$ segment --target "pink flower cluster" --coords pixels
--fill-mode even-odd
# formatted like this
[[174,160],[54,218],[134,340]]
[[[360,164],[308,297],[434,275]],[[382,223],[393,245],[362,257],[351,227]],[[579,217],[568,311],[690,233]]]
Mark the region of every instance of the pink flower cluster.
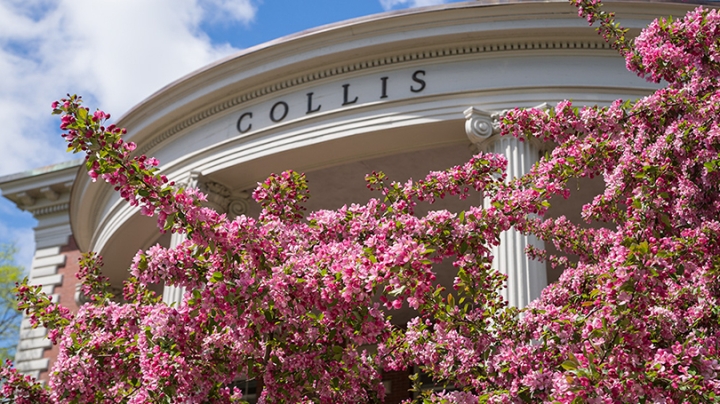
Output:
[[[54,104],[72,150],[86,153],[89,174],[113,184],[125,199],[149,215],[158,214],[160,230],[185,234],[186,240],[172,248],[156,246],[135,255],[122,304],[115,302],[96,256],[85,257],[81,274],[90,302],[73,314],[50,301],[38,288],[20,285],[21,305],[35,322],[47,326],[60,349],[47,389],[4,368],[3,396],[22,402],[241,402],[241,391],[228,387],[236,379],[259,381],[261,402],[382,402],[384,392],[379,372],[416,367],[448,391],[418,390],[418,402],[497,403],[543,402],[576,403],[656,402],[661,403],[716,402],[720,396],[720,276],[720,97],[716,45],[720,40],[717,12],[698,8],[682,20],[654,22],[634,43],[597,0],[577,1],[580,15],[601,25],[600,32],[627,58],[629,67],[652,80],[665,79],[670,86],[633,103],[618,101],[607,107],[577,107],[562,101],[553,111],[515,110],[505,115],[501,132],[507,136],[536,137],[558,145],[526,175],[506,182],[506,159],[492,154],[479,154],[466,163],[416,181],[390,182],[382,172],[367,175],[367,186],[382,193],[381,200],[303,215],[308,190],[304,175],[290,171],[269,177],[252,195],[263,209],[258,219],[240,216],[233,220],[201,205],[204,197],[197,189],[178,190],[159,173],[155,159],[132,155],[135,146],[122,140],[123,130],[105,124],[107,113],[89,114],[75,95]],[[491,267],[491,247],[498,244],[498,233],[512,228],[531,234],[556,247],[557,255],[531,248],[527,253],[565,269],[561,278],[525,309],[508,307],[500,292],[506,279]],[[586,223],[574,223],[564,217],[545,217],[553,197],[572,198],[569,181],[582,178],[604,181],[604,190],[581,209]],[[434,211],[418,216],[414,207],[446,197],[464,198],[481,191],[491,207],[473,207],[463,212]],[[167,306],[150,290],[157,283],[186,287],[181,304]],[[389,316],[406,305],[417,313],[407,324],[393,324]],[[440,283],[441,271],[449,271],[453,287]]]

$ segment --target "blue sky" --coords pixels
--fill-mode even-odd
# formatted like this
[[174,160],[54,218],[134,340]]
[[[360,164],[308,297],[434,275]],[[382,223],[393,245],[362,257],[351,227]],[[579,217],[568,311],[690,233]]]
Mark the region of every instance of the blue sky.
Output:
[[[81,93],[92,108],[99,107],[117,117],[163,86],[211,62],[249,47],[287,35],[330,23],[392,10],[459,2],[459,0],[102,0],[0,0],[0,123],[0,177],[72,159],[59,137],[57,118],[50,115],[49,103],[67,93]],[[14,242],[19,249],[18,263],[29,268],[34,250],[32,227],[36,224],[30,214],[22,212],[4,198],[0,198],[0,243]]]

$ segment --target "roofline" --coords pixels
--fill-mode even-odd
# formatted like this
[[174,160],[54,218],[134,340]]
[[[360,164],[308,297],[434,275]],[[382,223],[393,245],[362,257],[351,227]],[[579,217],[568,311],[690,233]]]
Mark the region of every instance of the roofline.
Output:
[[[568,3],[568,0],[476,0],[462,2],[391,11],[353,18],[308,29],[259,44],[252,46],[208,64],[177,79],[162,87],[132,107],[117,119],[117,122],[122,122],[129,116],[144,108],[169,90],[193,78],[224,64],[236,59],[248,56],[263,50],[289,42],[331,31],[364,23],[396,18],[410,15],[456,9],[513,5],[528,3]],[[707,0],[611,0],[606,3],[649,3],[664,4],[720,6],[717,1]]]
[[1,176],[0,177],[0,186],[8,183],[40,176],[61,171],[72,168],[77,168],[86,160],[83,158],[76,158],[76,159],[54,164],[17,173]]

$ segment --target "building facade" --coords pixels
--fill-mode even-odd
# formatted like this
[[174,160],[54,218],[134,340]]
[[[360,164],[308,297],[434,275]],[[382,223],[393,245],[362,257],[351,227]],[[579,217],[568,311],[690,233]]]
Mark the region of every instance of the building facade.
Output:
[[[215,63],[166,86],[121,117],[116,125],[128,128],[127,139],[138,144],[136,152],[158,157],[163,173],[179,184],[197,185],[208,194],[212,207],[229,215],[256,215],[260,210],[249,197],[251,190],[271,173],[291,169],[307,173],[311,192],[308,210],[335,208],[351,202],[362,202],[373,196],[365,188],[364,173],[383,170],[391,179],[404,180],[464,162],[477,150],[498,152],[509,158],[509,175],[521,175],[553,145],[502,138],[497,135],[497,113],[516,107],[551,106],[564,99],[572,99],[576,105],[595,104],[606,105],[617,99],[637,99],[657,88],[624,69],[624,62],[566,2],[512,1],[478,1],[387,13],[329,25],[257,46]],[[119,289],[135,252],[158,243],[170,247],[174,240],[156,230],[155,219],[143,217],[103,183],[93,183],[75,161],[0,178],[2,194],[38,219],[35,235],[37,248],[29,277],[62,304],[76,310],[79,301],[75,276],[79,251],[96,251],[104,257],[106,274]],[[524,245],[540,242],[511,231],[503,235],[501,247],[495,251],[495,267],[510,276],[506,296],[511,305],[524,306],[560,274],[524,257]],[[33,329],[24,321],[15,366],[27,373],[45,379],[56,354],[42,328]],[[607,2],[623,24],[636,32],[657,16],[682,16],[691,7],[681,2],[622,2]],[[602,184],[590,181],[578,185],[578,192],[570,200],[554,203],[549,215],[562,214],[579,221],[579,205],[596,194]],[[391,403],[408,397],[407,374],[387,375]],[[432,207],[459,211],[482,202],[480,194],[475,201],[444,201]],[[181,291],[167,286],[162,292],[166,302],[178,301]]]

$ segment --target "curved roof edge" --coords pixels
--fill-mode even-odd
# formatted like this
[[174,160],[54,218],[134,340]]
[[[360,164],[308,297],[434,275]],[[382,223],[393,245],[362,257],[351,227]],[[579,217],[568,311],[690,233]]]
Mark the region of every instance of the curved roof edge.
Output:
[[[195,77],[233,60],[250,55],[262,50],[297,40],[346,27],[354,26],[365,23],[396,18],[404,16],[447,10],[469,8],[514,5],[526,3],[568,3],[568,7],[572,7],[567,0],[477,0],[464,2],[389,11],[381,13],[358,17],[315,27],[252,46],[208,64],[181,77],[162,87],[132,107],[117,119],[118,123],[134,113],[138,110],[151,103],[162,94]],[[717,1],[707,0],[610,0],[607,4],[626,3],[649,3],[664,4],[720,6]]]

